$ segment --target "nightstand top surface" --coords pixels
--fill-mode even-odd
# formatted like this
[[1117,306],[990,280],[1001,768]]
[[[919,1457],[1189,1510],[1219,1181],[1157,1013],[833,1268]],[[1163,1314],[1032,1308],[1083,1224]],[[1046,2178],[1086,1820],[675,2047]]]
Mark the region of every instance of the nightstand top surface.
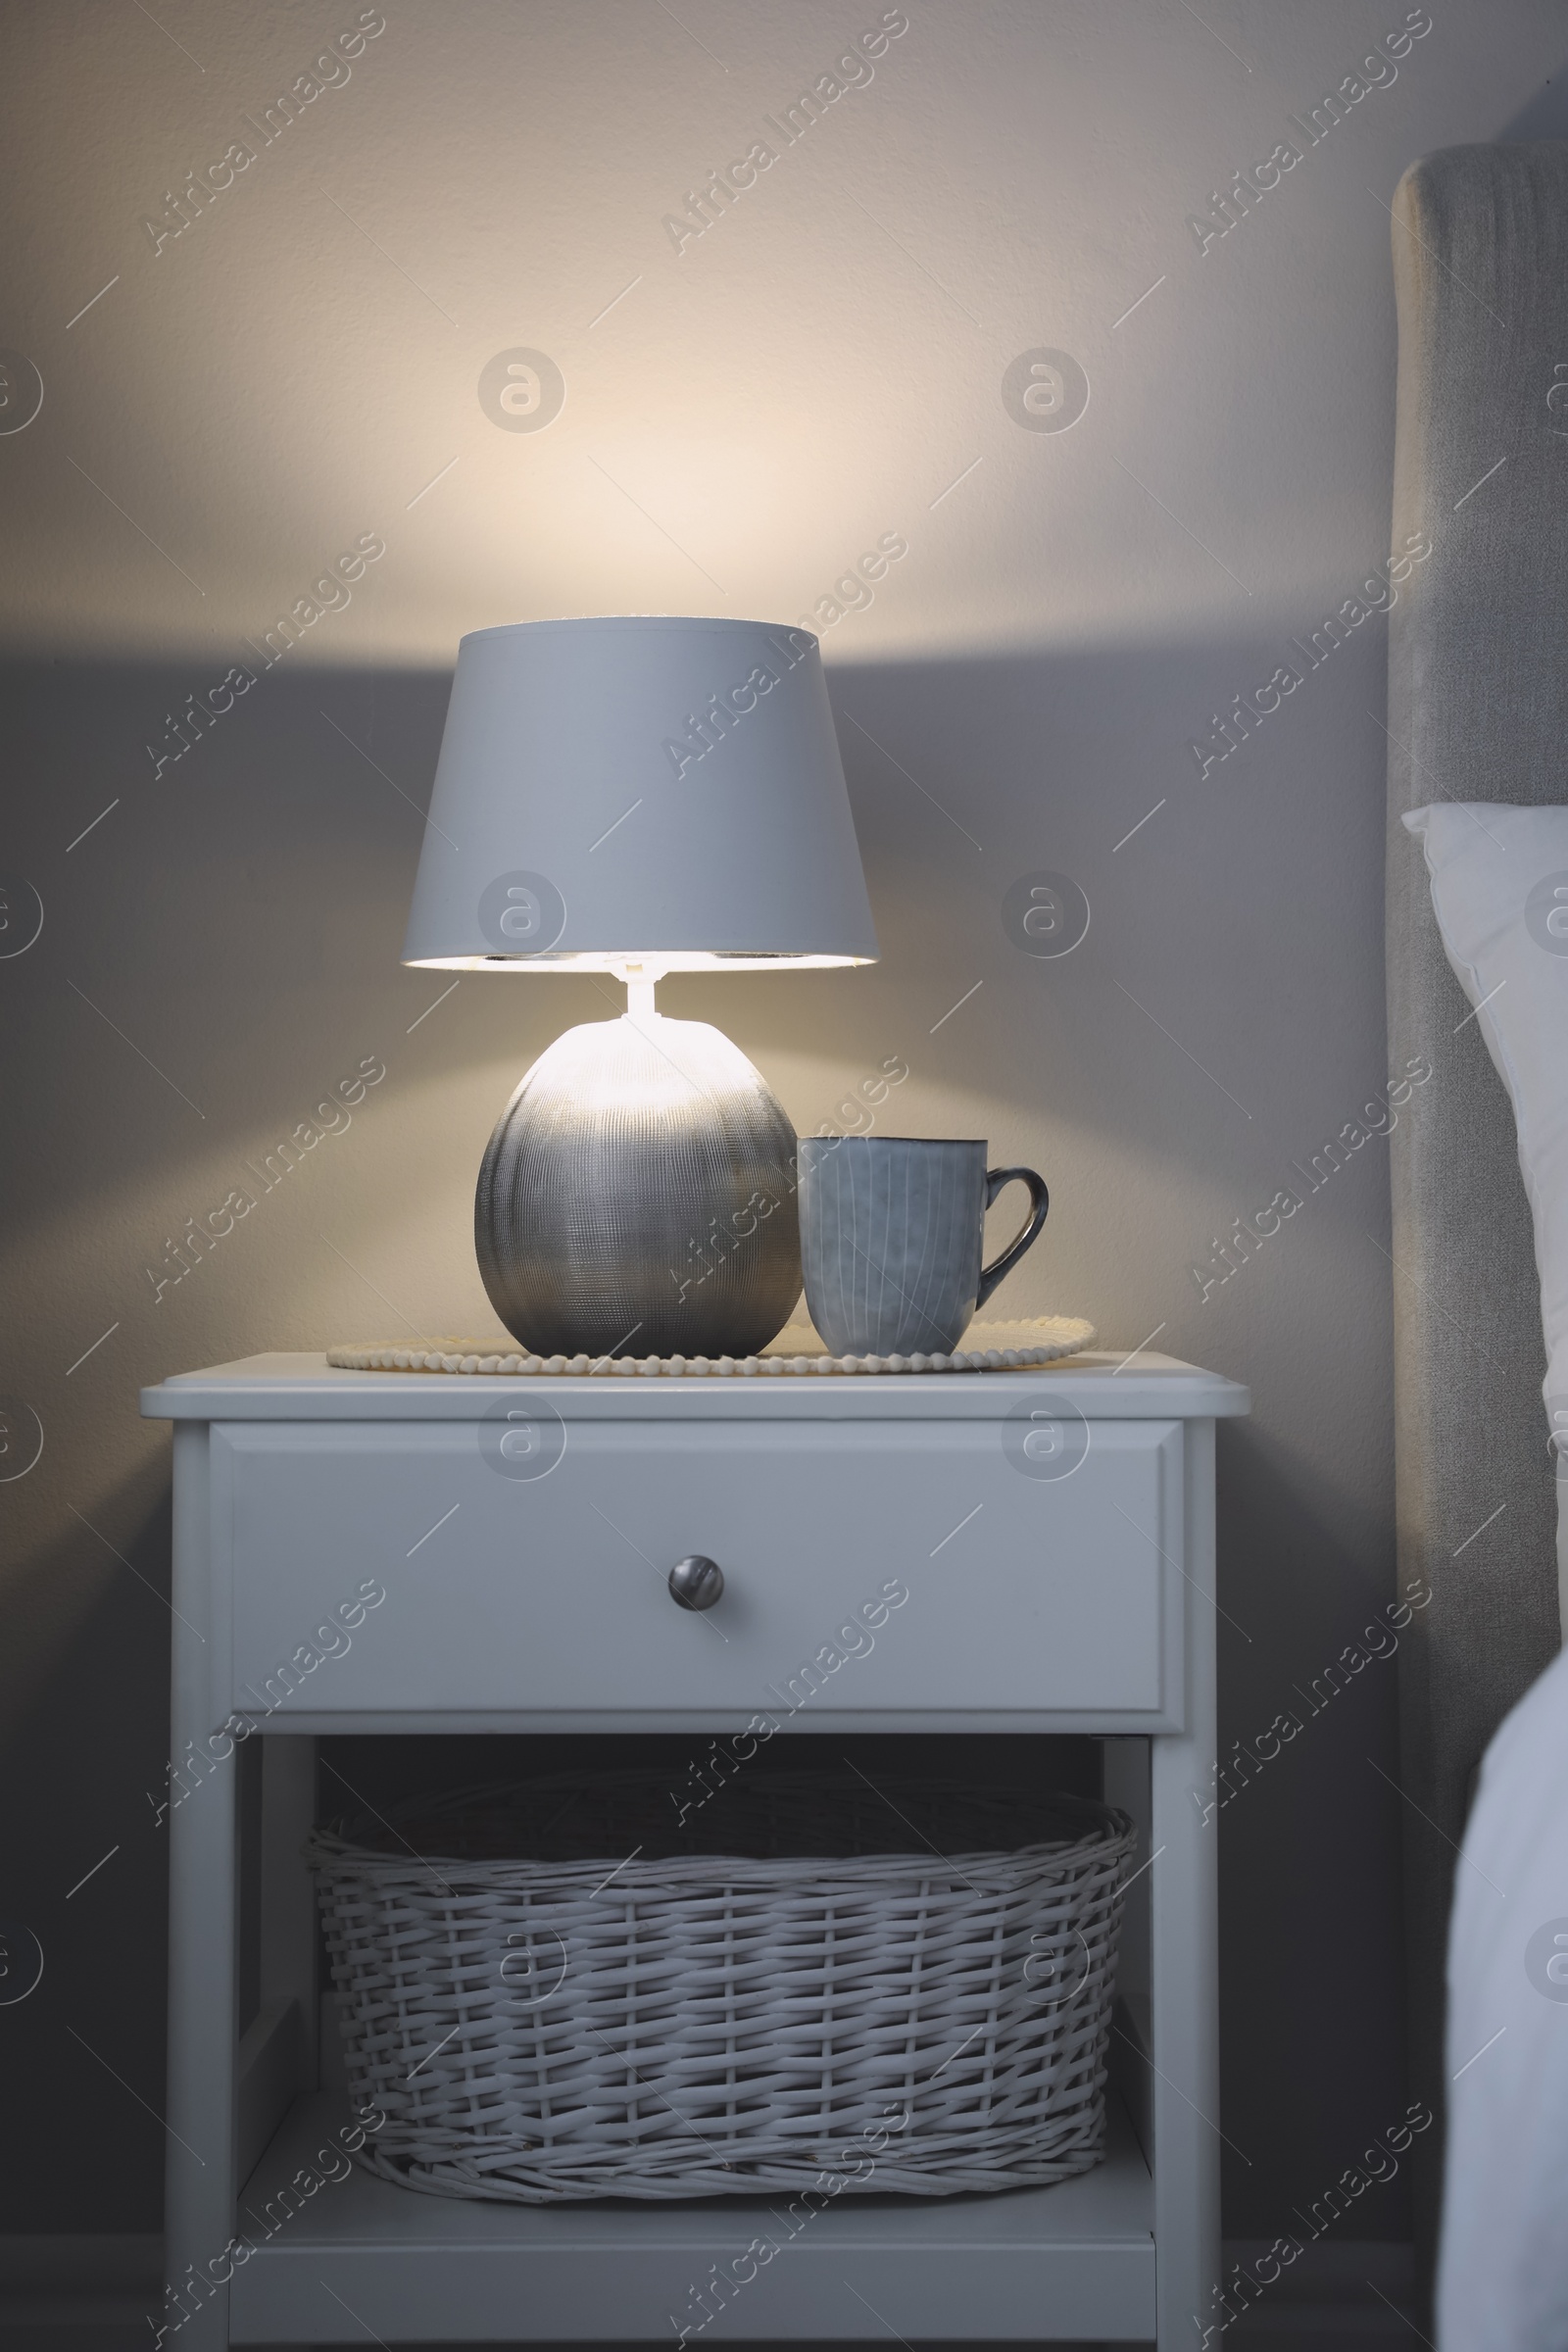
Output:
[[360,1372],[329,1367],[322,1353],[269,1352],[176,1376],[140,1392],[143,1417],[172,1420],[463,1421],[481,1418],[501,1397],[540,1396],[564,1420],[836,1421],[1004,1419],[1022,1397],[1045,1395],[1090,1419],[1186,1420],[1238,1416],[1250,1410],[1249,1389],[1221,1376],[1141,1348],[1133,1353],[1089,1351],[1054,1364],[1010,1371],[908,1375],[530,1376]]

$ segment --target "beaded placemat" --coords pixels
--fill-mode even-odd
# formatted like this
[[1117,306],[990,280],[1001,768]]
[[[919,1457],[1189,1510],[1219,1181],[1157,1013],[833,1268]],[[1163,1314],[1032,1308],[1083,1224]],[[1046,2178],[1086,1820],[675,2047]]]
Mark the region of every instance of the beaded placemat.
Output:
[[1045,1317],[1021,1321],[972,1324],[964,1335],[965,1346],[949,1353],[832,1356],[809,1325],[790,1325],[761,1352],[744,1357],[541,1356],[516,1350],[502,1340],[443,1339],[419,1347],[339,1346],[326,1349],[328,1365],[351,1370],[564,1376],[661,1376],[709,1377],[946,1372],[1028,1368],[1067,1357],[1094,1345],[1099,1334],[1088,1321],[1065,1317]]

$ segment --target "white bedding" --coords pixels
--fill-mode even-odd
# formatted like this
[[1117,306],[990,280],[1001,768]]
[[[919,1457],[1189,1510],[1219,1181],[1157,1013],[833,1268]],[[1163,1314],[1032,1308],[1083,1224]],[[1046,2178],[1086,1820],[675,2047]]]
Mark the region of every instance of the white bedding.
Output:
[[1457,1867],[1448,1960],[1448,2130],[1438,2297],[1438,2352],[1561,2352],[1568,2343],[1568,1657],[1567,1652],[1553,1663],[1507,1717],[1488,1750]]

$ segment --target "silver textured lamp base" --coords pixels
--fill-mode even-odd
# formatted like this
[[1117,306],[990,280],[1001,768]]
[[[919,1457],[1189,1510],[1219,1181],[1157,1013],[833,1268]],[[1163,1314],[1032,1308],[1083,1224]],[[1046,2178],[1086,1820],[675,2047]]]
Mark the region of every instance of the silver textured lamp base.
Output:
[[549,1047],[524,1077],[494,1130],[481,1166],[475,1201],[475,1248],[485,1289],[503,1324],[524,1347],[540,1354],[745,1355],[763,1348],[786,1322],[802,1289],[793,1125],[754,1065],[716,1028],[647,1013],[573,1028]]

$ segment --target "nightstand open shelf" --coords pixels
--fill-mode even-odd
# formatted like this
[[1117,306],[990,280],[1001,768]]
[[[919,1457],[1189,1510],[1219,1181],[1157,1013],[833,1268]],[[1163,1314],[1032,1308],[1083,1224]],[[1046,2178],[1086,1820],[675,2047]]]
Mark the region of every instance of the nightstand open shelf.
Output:
[[[356,2170],[293,2211],[235,2278],[229,2330],[234,2344],[368,2342],[367,2328],[384,2339],[440,2342],[675,2340],[681,2321],[701,2319],[690,2300],[711,2270],[765,2236],[781,2251],[730,2297],[724,2333],[738,2340],[906,2338],[1046,2339],[1110,2333],[1129,2341],[1152,2335],[1155,2321],[1152,2180],[1119,2100],[1112,2096],[1105,2162],[1059,2185],[955,2198],[850,2197],[796,2221],[789,2239],[786,2195],[644,2205],[625,2200],[528,2208],[422,2195]],[[351,2112],[342,2094],[320,2092],[297,2102],[240,2196],[239,2224],[260,2238],[270,2198],[302,2169]]]
[[[173,1754],[187,1791],[172,1809],[168,2266],[180,2345],[207,2352],[241,2343],[676,2342],[683,2325],[712,2340],[1051,2340],[1186,2344],[1219,2276],[1214,1839],[1190,1792],[1205,1786],[1213,1756],[1213,1420],[1247,1409],[1245,1390],[1165,1358],[1087,1356],[1033,1372],[891,1378],[595,1381],[349,1374],[313,1357],[270,1356],[173,1380],[144,1396],[144,1411],[176,1422]],[[1105,2161],[1057,2186],[937,2199],[847,2195],[784,2231],[785,2197],[516,2206],[431,2196],[352,2170],[283,2215],[276,2186],[308,2170],[350,2111],[318,2045],[320,1985],[312,1885],[299,1853],[317,1807],[317,1740],[323,1736],[730,1733],[770,1705],[789,1734],[1086,1735],[1103,1741],[1104,1793],[1134,1815],[1145,1838],[1123,1939],[1126,2017],[1112,2055],[1140,2126],[1112,2087]],[[892,1577],[908,1592],[885,1638],[794,1704],[784,1695],[838,1618]],[[565,1436],[544,1478],[500,1471],[487,1434],[518,1409]],[[694,1551],[722,1562],[726,1591],[711,1622],[671,1604],[666,1567]],[[779,2247],[702,2326],[698,2293],[764,2234]],[[342,1647],[305,1663],[311,1633],[367,1584],[379,1592]],[[236,1755],[265,1758],[243,1796]]]

